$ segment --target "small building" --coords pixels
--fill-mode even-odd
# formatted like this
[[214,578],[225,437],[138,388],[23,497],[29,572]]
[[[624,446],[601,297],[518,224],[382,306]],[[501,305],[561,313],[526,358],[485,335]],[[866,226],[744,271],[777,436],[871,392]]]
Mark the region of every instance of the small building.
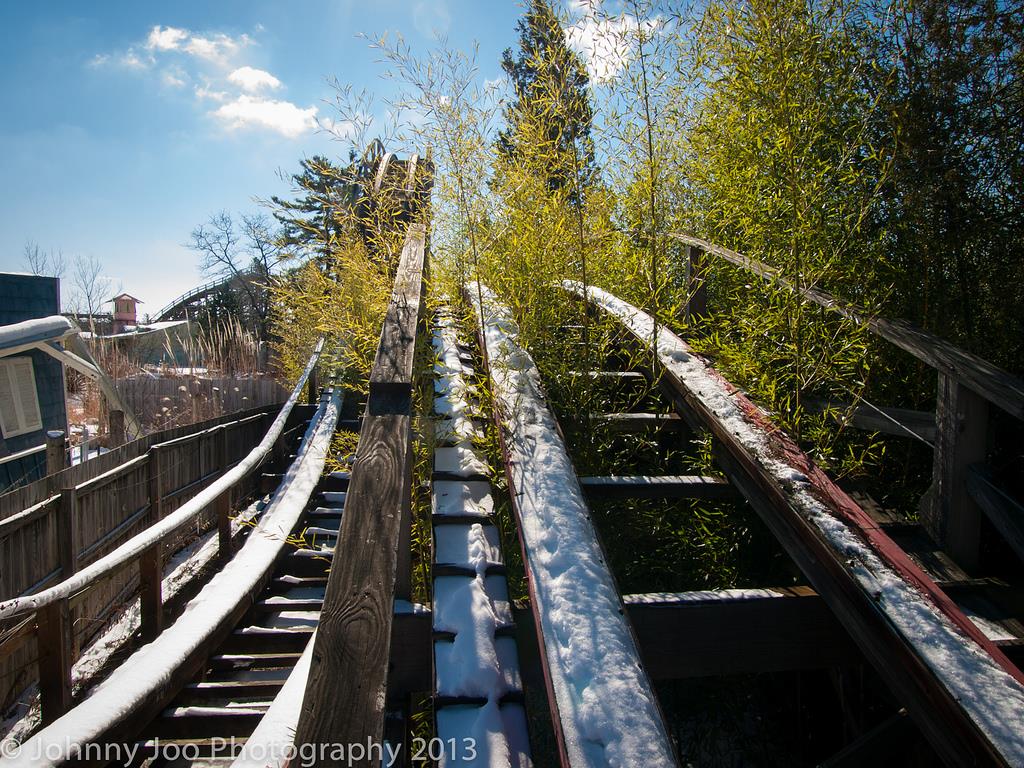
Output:
[[117,334],[124,333],[128,327],[132,327],[137,325],[137,305],[144,302],[126,293],[122,293],[110,300],[114,304],[112,333]]
[[58,278],[0,272],[0,326],[10,326],[36,320],[38,327],[26,328],[23,333],[8,334],[0,327],[0,413],[0,490],[45,475],[45,435],[48,430],[67,430],[64,369],[60,361],[39,349],[37,339],[60,338],[65,329],[46,326],[41,319],[59,314],[60,308],[60,291]]

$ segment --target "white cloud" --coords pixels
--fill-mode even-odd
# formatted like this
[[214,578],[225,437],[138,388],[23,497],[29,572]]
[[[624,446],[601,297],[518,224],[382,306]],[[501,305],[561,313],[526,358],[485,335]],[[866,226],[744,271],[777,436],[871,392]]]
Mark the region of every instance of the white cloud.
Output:
[[224,102],[228,100],[229,96],[227,92],[214,90],[208,81],[202,85],[197,85],[194,92],[197,99],[202,100],[209,100],[217,102]]
[[273,90],[278,89],[281,85],[281,81],[268,72],[248,66],[244,66],[235,70],[228,75],[228,80],[238,86],[243,90],[250,93],[255,93],[264,89]]
[[289,102],[265,99],[242,94],[232,101],[224,104],[211,114],[231,130],[249,127],[260,127],[269,129],[289,138],[295,138],[317,127],[316,119],[317,107],[303,109]]
[[183,48],[185,52],[202,59],[219,64],[225,64],[227,60],[243,48],[251,43],[251,38],[244,34],[237,38],[232,37],[225,34],[217,34],[210,37],[191,35]]
[[156,24],[151,30],[147,39],[146,46],[148,49],[161,51],[176,50],[181,47],[181,43],[189,37],[190,33],[186,30],[173,27],[164,27]]
[[153,60],[149,57],[144,58],[139,56],[135,49],[130,49],[117,58],[117,64],[125,68],[139,70],[148,68],[153,64]]
[[180,68],[174,67],[163,70],[161,74],[161,82],[166,86],[176,88],[184,87],[187,83],[189,77]]
[[584,14],[583,18],[564,29],[568,44],[583,57],[590,79],[598,85],[614,80],[631,59],[635,51],[639,25],[645,38],[651,35],[662,25],[660,19],[644,19],[638,24],[637,18],[629,14],[602,17],[598,16],[599,3],[589,0],[577,0],[573,4],[573,9]]

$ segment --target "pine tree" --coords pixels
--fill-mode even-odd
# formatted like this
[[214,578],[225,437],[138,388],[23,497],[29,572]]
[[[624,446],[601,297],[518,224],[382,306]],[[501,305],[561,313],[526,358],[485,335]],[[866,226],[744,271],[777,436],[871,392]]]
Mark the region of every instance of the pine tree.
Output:
[[[542,155],[546,157],[544,173],[547,188],[552,191],[574,187],[578,182],[582,192],[596,177],[593,142],[591,137],[592,109],[587,95],[588,76],[578,56],[568,47],[563,29],[547,0],[532,0],[529,10],[516,26],[520,37],[518,56],[509,48],[503,54],[502,67],[514,86],[514,98],[505,110],[506,129],[499,134],[496,146],[503,159],[514,164],[529,156]],[[572,193],[569,198],[575,204],[582,195]],[[546,146],[536,147],[537,140]]]
[[318,262],[326,262],[332,240],[336,241],[342,236],[346,221],[337,211],[344,209],[353,210],[360,199],[361,191],[353,176],[355,165],[353,152],[347,168],[338,167],[325,157],[317,155],[300,161],[301,171],[290,177],[301,196],[292,201],[275,196],[270,199],[276,208],[274,216],[282,225],[283,233],[282,244],[286,247],[315,257]]

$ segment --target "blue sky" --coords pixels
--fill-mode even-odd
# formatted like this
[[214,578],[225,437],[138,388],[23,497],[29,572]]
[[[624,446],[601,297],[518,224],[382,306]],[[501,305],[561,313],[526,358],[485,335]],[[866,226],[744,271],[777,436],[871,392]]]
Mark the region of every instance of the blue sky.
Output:
[[0,271],[25,271],[23,248],[30,241],[73,257],[80,254],[99,258],[113,283],[145,301],[141,311],[155,311],[166,301],[202,281],[194,254],[183,246],[193,228],[218,210],[255,212],[254,196],[267,197],[289,191],[276,172],[297,170],[299,158],[317,153],[341,157],[347,148],[315,130],[313,117],[331,118],[329,76],[388,96],[376,55],[356,34],[401,34],[416,52],[425,52],[442,32],[453,47],[466,48],[479,42],[480,79],[499,77],[501,50],[516,43],[515,23],[522,10],[515,0],[363,0],[313,0],[293,3],[279,0],[144,2],[52,2],[0,4],[0,23],[6,31],[0,79],[4,105],[0,119]]

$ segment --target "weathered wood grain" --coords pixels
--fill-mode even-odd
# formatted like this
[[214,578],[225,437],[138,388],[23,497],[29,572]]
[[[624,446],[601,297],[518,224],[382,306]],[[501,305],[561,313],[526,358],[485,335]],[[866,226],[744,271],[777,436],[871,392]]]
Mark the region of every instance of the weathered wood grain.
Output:
[[372,414],[408,412],[411,401],[416,336],[420,315],[422,295],[424,287],[423,276],[425,261],[425,227],[421,224],[413,224],[409,228],[397,272],[392,296],[382,328],[382,332],[370,378],[367,411]]
[[[317,631],[307,687],[295,737],[295,744],[330,744],[381,743],[383,739],[395,592],[407,593],[412,462],[410,427],[416,338],[419,331],[425,261],[425,226],[413,223],[408,232],[370,378],[369,395],[335,551]],[[355,765],[371,765],[369,758]]]
[[308,683],[296,735],[297,744],[346,744],[379,742],[383,737],[387,676],[404,490],[412,473],[409,461],[410,419],[408,415],[366,416],[340,529],[315,642]]

